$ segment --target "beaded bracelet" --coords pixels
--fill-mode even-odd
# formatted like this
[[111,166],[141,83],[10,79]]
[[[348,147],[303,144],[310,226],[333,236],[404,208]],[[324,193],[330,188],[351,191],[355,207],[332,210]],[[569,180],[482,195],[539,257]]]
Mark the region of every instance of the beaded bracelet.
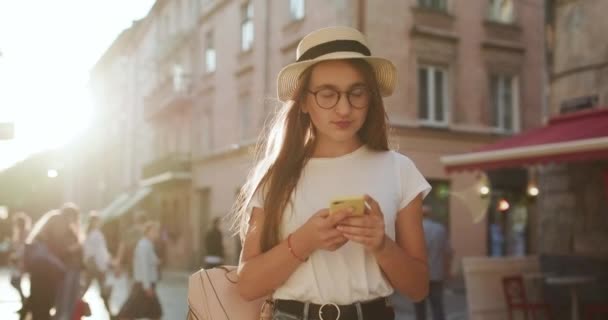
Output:
[[289,234],[287,238],[287,240],[288,248],[293,257],[300,261],[301,262],[306,262],[307,260],[308,259],[303,259],[296,254],[293,249],[291,243],[291,238],[292,234]]

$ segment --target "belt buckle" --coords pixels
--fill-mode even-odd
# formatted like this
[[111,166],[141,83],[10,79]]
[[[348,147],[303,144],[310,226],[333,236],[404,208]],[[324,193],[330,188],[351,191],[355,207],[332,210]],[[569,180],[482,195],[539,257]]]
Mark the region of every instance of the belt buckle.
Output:
[[324,319],[323,315],[323,311],[322,311],[325,306],[331,306],[335,307],[337,311],[337,315],[335,319],[332,320],[337,320],[340,319],[341,311],[337,304],[333,303],[326,303],[322,305],[321,305],[319,309],[318,314],[320,320],[330,320],[332,319]]

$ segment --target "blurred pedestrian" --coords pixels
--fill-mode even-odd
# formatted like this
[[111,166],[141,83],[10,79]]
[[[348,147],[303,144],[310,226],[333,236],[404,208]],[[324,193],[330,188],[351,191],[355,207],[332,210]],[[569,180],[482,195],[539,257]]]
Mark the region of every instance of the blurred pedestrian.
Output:
[[25,267],[24,263],[26,240],[31,228],[31,219],[25,212],[16,212],[12,219],[12,231],[11,252],[9,258],[9,263],[11,267],[11,272],[10,283],[17,291],[20,297],[22,308],[17,312],[20,314],[20,318],[23,318],[27,312],[27,308],[26,297],[23,292],[21,284],[23,275],[25,272]]
[[415,304],[416,320],[426,320],[427,303],[430,305],[433,320],[445,320],[445,314],[443,300],[444,281],[447,280],[450,274],[450,269],[452,256],[452,252],[446,228],[440,223],[431,219],[432,211],[430,206],[424,204],[423,209],[424,218],[423,227],[428,255],[429,275],[430,284],[429,285],[429,294],[427,298]]
[[60,284],[66,271],[65,263],[59,259],[57,252],[57,235],[68,231],[68,227],[62,221],[59,210],[51,210],[43,215],[34,225],[26,240],[26,246],[24,264],[26,269],[30,276],[30,295],[28,299],[28,307],[34,320],[46,320],[50,319],[50,310],[54,306]]
[[60,284],[58,294],[56,300],[56,312],[54,320],[71,320],[75,309],[81,297],[81,289],[80,276],[82,271],[83,251],[80,233],[80,209],[74,203],[65,203],[60,210],[61,228],[59,233],[51,244],[58,257],[62,260],[66,267],[66,271]]
[[133,319],[140,318],[159,319],[162,315],[162,309],[157,296],[156,287],[159,278],[158,269],[159,259],[155,250],[155,242],[158,241],[160,234],[160,223],[151,221],[144,224],[144,237],[139,240],[136,246],[133,267],[133,276],[134,282],[128,297],[118,314],[118,319]]
[[88,289],[93,280],[97,281],[99,288],[101,297],[108,313],[111,315],[111,311],[109,303],[109,299],[111,295],[112,286],[110,286],[106,280],[111,267],[111,256],[107,246],[106,240],[101,228],[101,220],[96,211],[91,211],[89,218],[86,236],[83,246],[84,256],[84,262],[86,273],[86,279],[84,289]]
[[146,222],[146,215],[144,211],[140,210],[134,212],[132,218],[132,222],[124,233],[120,240],[116,257],[115,265],[123,268],[127,270],[127,274],[129,278],[132,276],[133,264],[133,260],[135,248],[138,242],[143,236],[144,225]]
[[220,229],[220,218],[213,218],[213,223],[211,229],[207,233],[205,239],[206,248],[205,263],[205,269],[213,268],[220,265],[224,263],[224,253],[223,238],[222,233]]

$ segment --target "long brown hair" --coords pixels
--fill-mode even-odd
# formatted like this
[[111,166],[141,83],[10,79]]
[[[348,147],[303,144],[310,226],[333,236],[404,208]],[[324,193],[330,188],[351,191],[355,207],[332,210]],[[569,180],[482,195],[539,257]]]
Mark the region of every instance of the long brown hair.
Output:
[[[295,92],[292,100],[285,103],[276,115],[267,134],[262,135],[256,149],[256,164],[238,195],[233,212],[233,228],[240,233],[241,239],[245,237],[249,223],[248,205],[256,192],[260,192],[263,196],[264,200],[263,206],[265,219],[262,227],[261,246],[263,252],[268,251],[281,241],[280,226],[283,217],[283,213],[290,202],[291,195],[299,180],[302,170],[312,155],[316,141],[315,129],[308,114],[301,112],[301,104],[304,103],[314,64],[302,74],[298,89]],[[358,134],[362,142],[373,150],[388,150],[387,125],[387,116],[372,67],[366,61],[359,59],[346,59],[350,64],[362,74],[365,81],[371,92],[371,100],[366,119]]]

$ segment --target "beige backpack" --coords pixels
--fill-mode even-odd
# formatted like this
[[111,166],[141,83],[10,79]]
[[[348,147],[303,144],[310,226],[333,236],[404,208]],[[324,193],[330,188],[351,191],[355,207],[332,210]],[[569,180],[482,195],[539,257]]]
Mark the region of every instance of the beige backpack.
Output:
[[272,316],[272,302],[266,298],[262,298],[252,301],[247,301],[240,296],[238,292],[237,285],[238,278],[236,266],[221,266],[207,270],[202,269],[190,276],[188,286],[188,320],[270,320]]

